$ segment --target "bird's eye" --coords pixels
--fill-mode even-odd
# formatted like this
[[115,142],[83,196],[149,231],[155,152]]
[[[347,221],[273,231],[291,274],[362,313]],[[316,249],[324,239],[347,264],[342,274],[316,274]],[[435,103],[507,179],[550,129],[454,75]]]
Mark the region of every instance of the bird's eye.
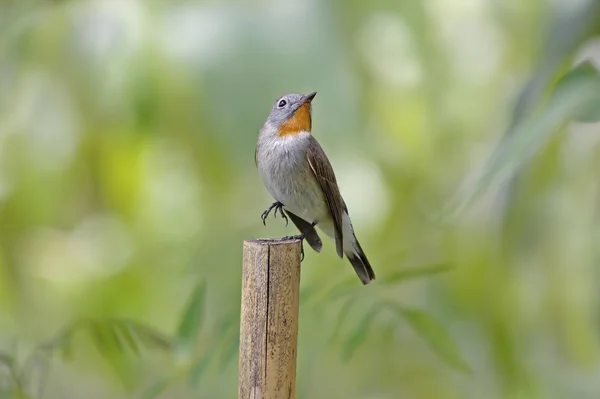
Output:
[[278,108],[282,108],[283,107],[287,104],[286,100],[283,99],[279,101],[278,104]]

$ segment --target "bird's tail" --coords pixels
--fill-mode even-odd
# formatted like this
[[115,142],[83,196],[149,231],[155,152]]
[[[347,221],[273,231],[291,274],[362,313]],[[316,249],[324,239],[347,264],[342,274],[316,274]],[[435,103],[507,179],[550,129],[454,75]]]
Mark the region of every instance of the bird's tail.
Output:
[[375,279],[375,274],[373,270],[356,237],[354,237],[354,242],[352,247],[345,251],[345,254],[352,265],[356,273],[362,282],[362,283],[366,285]]

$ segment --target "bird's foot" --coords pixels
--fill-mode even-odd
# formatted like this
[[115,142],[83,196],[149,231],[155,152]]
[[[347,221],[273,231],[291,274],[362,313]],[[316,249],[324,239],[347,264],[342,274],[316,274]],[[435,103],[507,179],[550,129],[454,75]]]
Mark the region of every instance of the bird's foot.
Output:
[[268,217],[271,210],[275,209],[274,213],[274,217],[276,217],[277,215],[278,210],[283,219],[285,219],[286,225],[287,227],[288,223],[288,218],[283,211],[283,206],[284,206],[281,202],[277,201],[276,201],[260,215],[263,222],[263,223],[266,227],[266,220]]
[[305,236],[305,235],[303,232],[302,234],[289,236],[282,237],[282,240],[293,240],[298,239],[300,240],[301,248],[301,259],[300,257],[301,263],[304,259],[304,251],[303,244]]
[[283,204],[279,202],[275,209],[274,213],[274,217],[278,216],[277,215],[278,210],[280,214],[283,219],[285,220],[286,226],[287,228],[288,223],[288,219],[287,215],[283,212]]

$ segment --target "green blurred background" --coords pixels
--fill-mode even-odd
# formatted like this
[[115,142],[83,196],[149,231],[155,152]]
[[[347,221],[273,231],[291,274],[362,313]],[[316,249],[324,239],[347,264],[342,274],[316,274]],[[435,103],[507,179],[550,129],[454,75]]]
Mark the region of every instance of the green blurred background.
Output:
[[581,0],[349,0],[271,0],[233,1],[113,0],[60,1],[4,0],[0,5],[0,396],[14,398],[236,398],[242,239],[296,234],[279,217],[262,226],[260,214],[272,202],[253,163],[255,139],[272,103],[285,92],[319,92],[313,104],[313,132],[330,157],[360,240],[379,278],[363,287],[346,260],[339,260],[330,241],[319,255],[307,248],[302,274],[296,398],[414,399],[419,398],[600,398],[600,123],[600,88],[595,67],[600,61],[600,2]]

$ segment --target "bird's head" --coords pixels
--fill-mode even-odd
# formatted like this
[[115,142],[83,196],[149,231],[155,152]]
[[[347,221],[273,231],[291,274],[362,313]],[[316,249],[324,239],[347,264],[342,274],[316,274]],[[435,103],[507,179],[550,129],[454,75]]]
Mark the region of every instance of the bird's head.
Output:
[[311,102],[317,93],[314,92],[306,95],[295,93],[287,94],[279,98],[273,105],[267,120],[267,123],[276,129],[276,134],[281,137],[291,135],[295,135],[303,131],[311,132]]

